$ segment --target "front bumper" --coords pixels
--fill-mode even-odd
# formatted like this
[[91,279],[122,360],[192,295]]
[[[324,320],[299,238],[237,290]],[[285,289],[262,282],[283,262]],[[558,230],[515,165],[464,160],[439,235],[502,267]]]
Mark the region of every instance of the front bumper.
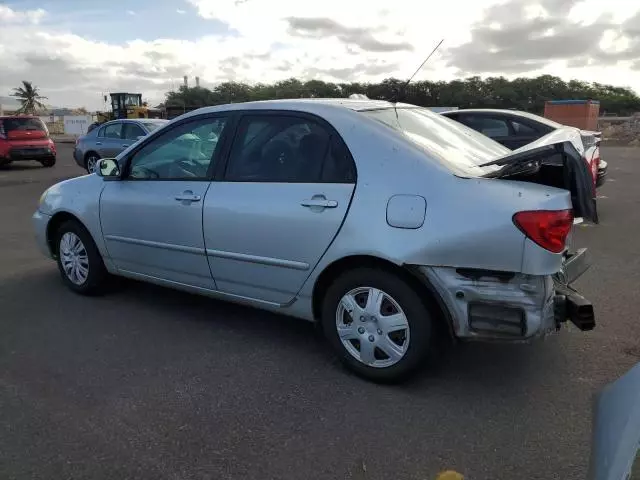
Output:
[[32,219],[33,228],[34,228],[36,242],[39,249],[44,255],[50,258],[53,258],[47,238],[47,227],[50,220],[51,216],[43,213],[38,210],[33,214]]
[[607,175],[608,165],[606,161],[601,160],[599,166],[597,174],[596,184],[596,188],[601,186],[605,183]]
[[568,285],[589,269],[589,260],[586,249],[582,249],[566,257],[563,270],[555,275],[529,275],[505,272],[496,272],[446,267],[417,267],[418,274],[424,277],[436,291],[449,313],[452,331],[457,338],[464,339],[520,342],[547,335],[559,329],[562,323],[569,320],[582,330],[591,330],[595,324],[592,304]]

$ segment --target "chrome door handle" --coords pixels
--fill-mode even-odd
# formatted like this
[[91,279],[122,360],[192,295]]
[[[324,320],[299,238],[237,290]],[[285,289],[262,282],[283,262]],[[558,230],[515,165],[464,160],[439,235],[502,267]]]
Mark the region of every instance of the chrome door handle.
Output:
[[95,145],[102,145],[102,142],[96,142]]
[[312,207],[331,208],[335,208],[338,206],[338,202],[334,200],[328,200],[325,198],[313,198],[311,199],[305,200],[301,202],[301,206],[306,207]]
[[129,146],[128,144],[123,144],[122,147],[126,147],[125,148]]
[[189,190],[186,191],[179,195],[175,196],[175,200],[180,201],[186,203],[197,202],[201,200],[201,196],[193,194],[193,192]]

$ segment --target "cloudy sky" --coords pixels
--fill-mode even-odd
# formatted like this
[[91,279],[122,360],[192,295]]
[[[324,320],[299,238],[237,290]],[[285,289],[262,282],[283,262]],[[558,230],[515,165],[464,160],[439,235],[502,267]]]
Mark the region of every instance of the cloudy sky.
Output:
[[165,92],[182,83],[182,75],[199,76],[203,86],[212,86],[222,81],[270,82],[291,77],[337,81],[377,81],[391,76],[407,78],[442,37],[446,41],[416,79],[448,80],[471,75],[537,76],[542,73],[631,87],[640,92],[640,0],[449,0],[443,1],[403,0],[0,0],[0,96],[6,96],[22,79],[33,81],[54,106],[102,108],[102,92],[119,91],[139,92],[152,103],[162,101]]

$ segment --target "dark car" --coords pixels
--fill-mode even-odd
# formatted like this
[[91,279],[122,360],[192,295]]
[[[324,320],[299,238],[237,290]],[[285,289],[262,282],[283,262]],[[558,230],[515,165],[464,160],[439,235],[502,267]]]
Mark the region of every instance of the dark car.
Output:
[[53,167],[56,162],[56,147],[54,142],[49,136],[48,129],[41,119],[35,116],[20,115],[18,116],[0,116],[0,166],[9,164],[14,161],[23,161],[32,160],[37,161],[45,167]]
[[[526,112],[512,110],[490,109],[464,109],[444,112],[441,114],[455,120],[489,137],[507,147],[514,150],[526,145],[544,136],[557,129],[565,126],[543,117]],[[604,183],[607,172],[607,163],[600,158],[600,132],[580,130],[580,134],[585,148],[585,159],[591,167],[596,186],[600,186]]]
[[155,119],[124,119],[120,120],[114,120],[103,124],[77,139],[73,154],[76,163],[90,173],[94,173],[97,160],[107,157],[114,157],[134,143],[140,138],[145,136],[154,130],[166,124],[169,120]]

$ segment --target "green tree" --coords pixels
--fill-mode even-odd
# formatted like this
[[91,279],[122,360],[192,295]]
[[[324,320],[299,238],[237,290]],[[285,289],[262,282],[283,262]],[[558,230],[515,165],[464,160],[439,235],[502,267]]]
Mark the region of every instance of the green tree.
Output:
[[544,111],[544,101],[558,99],[591,99],[600,101],[600,111],[625,115],[640,111],[640,97],[629,88],[573,80],[566,82],[558,77],[545,74],[536,78],[518,78],[511,80],[501,77],[491,77],[483,79],[477,76],[446,82],[421,81],[405,86],[405,80],[389,78],[379,83],[346,82],[337,84],[316,80],[302,82],[294,77],[271,84],[261,84],[249,85],[237,82],[225,82],[211,90],[200,87],[182,87],[176,92],[169,92],[166,97],[166,105],[190,110],[204,106],[247,101],[289,98],[345,98],[354,93],[365,94],[371,99],[396,100],[422,106],[445,106],[465,108],[496,108],[524,110],[540,114]]
[[44,109],[47,107],[40,101],[48,98],[40,95],[38,88],[33,86],[32,82],[22,80],[23,85],[22,87],[14,88],[10,96],[16,97],[21,102],[21,106],[18,110],[18,113],[34,114],[37,109]]

